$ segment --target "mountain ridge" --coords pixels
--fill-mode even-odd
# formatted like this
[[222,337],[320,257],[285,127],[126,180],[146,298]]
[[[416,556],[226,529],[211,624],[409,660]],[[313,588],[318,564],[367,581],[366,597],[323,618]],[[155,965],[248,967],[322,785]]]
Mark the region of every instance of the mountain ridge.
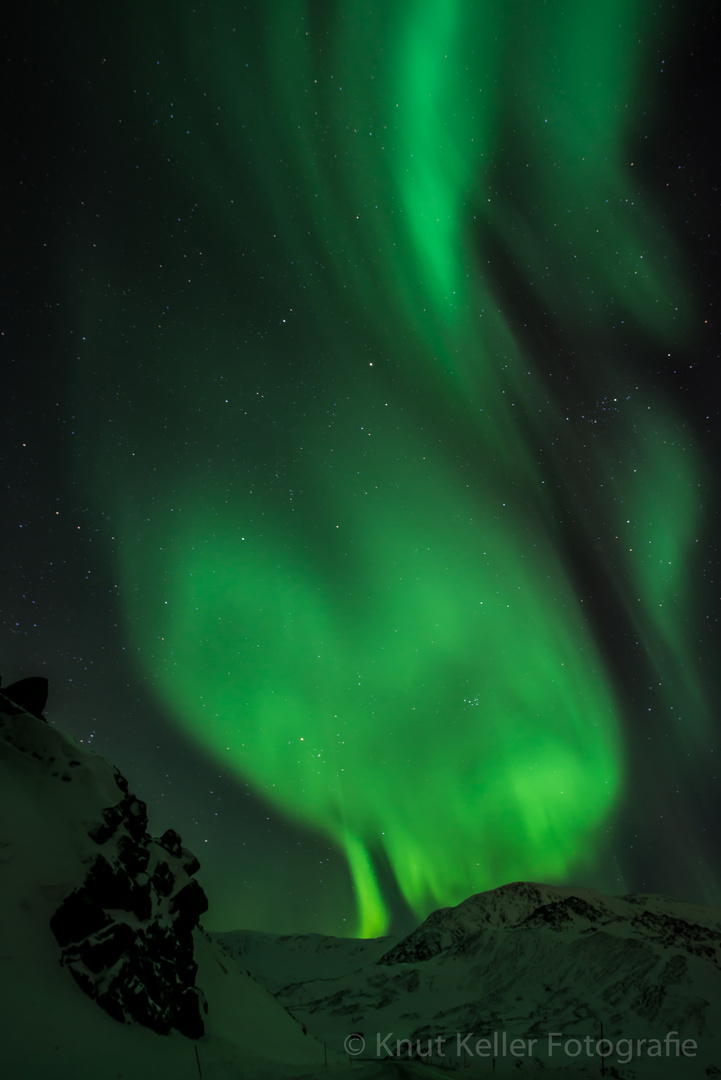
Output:
[[[441,1077],[460,1067],[482,1077],[493,1064],[494,1074],[571,1080],[603,1074],[629,1080],[698,1080],[721,1075],[721,911],[651,894],[609,896],[593,889],[515,881],[433,912],[411,932],[372,940],[238,930],[208,935],[199,924],[202,888],[186,890],[200,866],[172,829],[156,840],[148,835],[146,809],[114,766],[37,715],[30,714],[0,692],[0,1010],[7,1027],[4,1074],[11,1080],[50,1076],[57,1080],[149,1080],[169,1071],[175,1080],[230,1080],[241,1074],[255,1080],[309,1080],[320,1075],[370,1077]],[[69,976],[72,961],[107,988],[111,975],[124,966],[134,975],[129,984],[164,1008],[182,967],[197,990],[204,1029],[168,1030],[169,1013],[155,1012],[155,1028],[141,1026],[125,995],[109,1014]],[[180,910],[173,897],[195,896],[182,921],[193,945],[167,964],[155,962],[158,983],[151,994],[146,960],[134,968],[130,958],[137,939],[153,922],[170,933]]]

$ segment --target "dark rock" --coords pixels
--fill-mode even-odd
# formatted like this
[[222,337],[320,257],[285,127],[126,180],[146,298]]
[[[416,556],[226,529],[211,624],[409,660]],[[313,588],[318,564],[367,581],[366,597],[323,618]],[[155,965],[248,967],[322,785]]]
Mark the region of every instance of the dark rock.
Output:
[[201,864],[195,855],[191,852],[184,848],[182,848],[183,868],[189,876],[194,876],[200,868]]
[[168,829],[160,838],[157,842],[162,848],[175,857],[182,858],[183,850],[181,844],[181,839],[178,833],[172,829]]
[[[147,805],[131,793],[127,781],[116,768],[114,772],[119,802],[102,810],[102,820],[87,828],[90,839],[106,849],[94,858],[81,885],[65,898],[50,919],[50,926],[61,949],[61,964],[67,967],[80,988],[118,1022],[137,1022],[165,1035],[175,1029],[190,1038],[198,1039],[204,1034],[203,1011],[208,1012],[202,992],[194,986],[198,968],[194,958],[193,931],[209,905],[201,887],[192,877],[200,865],[194,855],[182,847],[180,835],[170,828],[156,842],[148,835]],[[42,712],[47,699],[47,679],[27,677],[0,691],[4,732],[19,743],[24,727],[15,725],[13,718],[28,712],[45,721]],[[68,761],[64,773],[58,764],[51,775],[69,783],[83,762],[81,757]],[[31,756],[51,767],[56,759],[33,750]],[[147,871],[153,858],[152,877]]]
[[[94,982],[85,970],[78,970],[70,965],[69,970],[77,983],[83,991],[90,997],[94,997]],[[121,1017],[115,1017],[123,1022],[124,1018],[121,1012]]]
[[147,828],[148,821],[146,804],[127,791],[118,803],[103,810],[103,821],[89,830],[90,837],[98,844],[104,844],[117,832],[121,825],[136,842],[141,843],[148,839]]
[[103,908],[124,908],[131,894],[131,884],[126,876],[110,864],[104,856],[97,856],[93,862],[85,880],[82,890]]
[[203,890],[196,880],[192,879],[172,898],[170,905],[171,914],[176,914],[173,923],[177,933],[186,933],[193,930],[198,924],[201,915],[208,910],[208,900]]
[[[121,999],[113,993],[113,987],[97,996],[97,1003],[114,1019],[121,1023],[126,1023],[126,1014]],[[71,968],[73,974],[81,986],[84,984],[80,981],[78,972]],[[94,996],[93,990],[87,992],[92,996]]]
[[86,938],[71,949],[65,950],[65,964],[79,971],[85,969],[96,976],[104,970],[114,967],[120,959],[131,951],[135,936],[133,930],[127,923],[110,923],[103,930]]
[[[175,830],[168,830],[158,842],[148,836],[146,806],[126,789],[119,803],[103,810],[103,821],[88,830],[94,842],[106,845],[114,839],[113,854],[97,854],[82,885],[63,901],[50,922],[62,950],[61,963],[68,967],[79,985],[112,1016],[121,1022],[134,1021],[164,1035],[175,1029],[194,1039],[203,1035],[202,994],[194,985],[197,972],[192,933],[209,904],[201,886],[189,876],[200,863],[182,844]],[[151,857],[158,860],[151,876],[147,872]]]
[[0,692],[0,702],[2,705],[2,712],[8,716],[22,715],[22,714],[27,711],[19,706],[1,691]]
[[118,856],[126,872],[133,878],[147,870],[150,857],[150,853],[146,845],[139,844],[128,835],[120,836]]
[[179,1003],[175,1026],[180,1033],[191,1039],[199,1039],[204,1033],[204,1024],[201,1014],[201,1008],[207,1013],[207,1004],[202,993],[196,988],[183,991]]
[[110,807],[104,808],[102,812],[104,821],[88,830],[88,834],[97,844],[104,844],[114,835],[123,820],[124,814],[122,802]]
[[16,681],[3,689],[3,694],[23,710],[46,722],[46,718],[42,714],[47,702],[48,692],[48,679],[41,677],[33,676]]
[[111,921],[101,905],[86,891],[77,890],[65,898],[50,920],[50,927],[61,947],[77,942],[109,925]]
[[172,891],[175,881],[175,877],[167,863],[159,863],[154,872],[152,878],[153,886],[159,895],[165,897],[169,896]]
[[124,776],[120,772],[115,766],[114,770],[116,782],[117,785],[123,793],[128,794],[128,789],[129,787],[128,782]]
[[141,882],[128,874],[120,863],[113,866],[102,856],[97,856],[87,876],[82,890],[101,907],[107,909],[118,909],[131,912],[140,920],[150,918],[151,906],[151,888],[149,878]]
[[146,805],[143,801],[136,798],[132,794],[128,793],[123,800],[125,815],[125,824],[131,836],[137,840],[142,840],[146,838],[148,821],[147,816],[147,809]]

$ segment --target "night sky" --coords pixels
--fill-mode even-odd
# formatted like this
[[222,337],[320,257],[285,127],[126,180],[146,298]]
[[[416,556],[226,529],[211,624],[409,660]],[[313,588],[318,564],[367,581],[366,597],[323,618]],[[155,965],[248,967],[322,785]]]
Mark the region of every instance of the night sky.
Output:
[[718,166],[715,23],[709,7],[609,0],[597,5],[489,0],[129,2],[117,7],[41,3],[6,44],[2,402],[2,674],[6,683],[33,673],[51,679],[47,718],[110,759],[147,803],[153,832],[173,826],[202,861],[210,927],[373,934],[411,926],[432,910],[512,880],[536,880],[721,903],[718,690]]

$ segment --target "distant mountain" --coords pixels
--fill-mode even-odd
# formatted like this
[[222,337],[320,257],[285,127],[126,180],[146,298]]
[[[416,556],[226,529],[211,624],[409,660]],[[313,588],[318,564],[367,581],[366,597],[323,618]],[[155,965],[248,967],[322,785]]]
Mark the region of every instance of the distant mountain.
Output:
[[207,901],[196,877],[199,864],[172,829],[155,839],[148,834],[145,807],[113,765],[43,720],[41,686],[22,684],[13,701],[10,686],[0,691],[0,1019],[2,1080],[158,1080],[269,1080],[437,1078],[453,1075],[577,1080],[598,1076],[645,1080],[721,1077],[721,912],[654,896],[608,897],[594,891],[517,882],[470,898],[458,906],[436,911],[409,935],[365,941],[309,935],[277,936],[246,931],[209,935],[198,925]]
[[457,907],[436,911],[408,936],[361,942],[315,936],[274,936],[249,932],[213,935],[224,951],[268,987],[310,1033],[333,1045],[356,1033],[352,1048],[358,1059],[415,1058],[443,1067],[495,1071],[495,1075],[611,1076],[637,1078],[721,1076],[721,912],[655,896],[610,897],[592,890],[516,882],[470,898]]

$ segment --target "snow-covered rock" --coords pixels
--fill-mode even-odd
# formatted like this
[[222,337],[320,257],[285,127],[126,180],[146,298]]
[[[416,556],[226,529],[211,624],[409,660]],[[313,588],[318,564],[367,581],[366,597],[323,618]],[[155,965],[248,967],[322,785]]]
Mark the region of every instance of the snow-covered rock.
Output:
[[197,924],[206,900],[194,877],[199,865],[171,829],[155,840],[148,835],[145,808],[110,762],[26,710],[0,690],[0,1022],[3,1080],[154,1080],[163,1075],[183,1080],[226,1080],[241,1075],[257,1080],[299,1080],[315,1076],[327,1059],[332,1077],[334,1060],[348,1067],[340,1049],[335,1053],[305,1033],[268,991],[245,972],[237,970]]
[[[78,790],[80,803],[89,786],[101,787],[102,795],[87,804],[87,817],[76,822],[77,834],[84,832],[90,844],[76,836],[86,852],[79,862],[86,866],[82,881],[65,896],[50,919],[50,927],[62,950],[59,962],[71,971],[79,986],[118,1021],[133,1020],[164,1034],[174,1028],[194,1039],[203,1034],[202,994],[195,986],[196,965],[193,954],[193,932],[208,904],[204,892],[192,875],[200,866],[195,856],[181,848],[180,839],[171,829],[157,841],[150,837],[145,804],[128,791],[128,783],[120,772],[24,709],[0,691],[0,728],[6,747],[25,757],[36,787],[66,802],[64,784]],[[45,826],[52,833],[52,811]]]
[[[525,883],[509,884],[433,913],[409,935],[365,941],[310,935],[277,936],[246,931],[208,935],[197,925],[206,901],[195,876],[199,865],[171,829],[155,840],[148,833],[145,807],[110,763],[43,720],[41,705],[33,715],[0,691],[0,1019],[5,1080],[155,1080],[160,1075],[180,1079],[308,1080],[315,1078],[447,1077],[449,1070],[467,1069],[467,1075],[575,1080],[602,1075],[627,1080],[703,1080],[721,1076],[721,912],[656,896],[606,896],[593,890]],[[26,703],[38,705],[37,686],[25,687]]]

